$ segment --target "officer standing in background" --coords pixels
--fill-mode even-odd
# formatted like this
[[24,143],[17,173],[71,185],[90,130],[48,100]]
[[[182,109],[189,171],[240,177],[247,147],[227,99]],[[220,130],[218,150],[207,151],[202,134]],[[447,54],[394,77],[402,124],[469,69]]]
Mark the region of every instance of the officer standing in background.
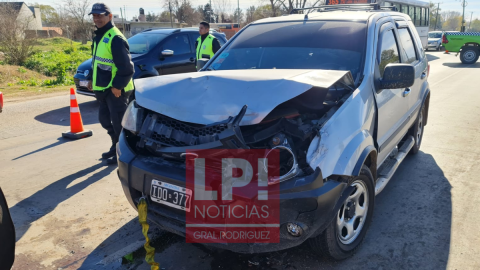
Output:
[[112,144],[109,151],[102,154],[102,159],[107,159],[107,164],[117,164],[116,147],[122,128],[121,123],[124,114],[127,108],[129,96],[133,91],[134,87],[132,78],[134,74],[134,66],[131,59],[128,42],[119,29],[114,26],[112,22],[113,17],[111,11],[108,6],[102,3],[97,3],[93,5],[92,10],[89,15],[93,15],[93,20],[97,29],[95,32],[96,35],[92,44],[92,65],[93,73],[88,88],[94,92],[97,100],[100,104],[99,109],[99,121],[104,129],[106,129],[112,140]]
[[201,22],[199,26],[199,31],[200,35],[197,40],[195,44],[196,52],[196,59],[206,58],[211,59],[216,52],[221,48],[220,42],[214,36],[209,33],[210,27],[209,22]]

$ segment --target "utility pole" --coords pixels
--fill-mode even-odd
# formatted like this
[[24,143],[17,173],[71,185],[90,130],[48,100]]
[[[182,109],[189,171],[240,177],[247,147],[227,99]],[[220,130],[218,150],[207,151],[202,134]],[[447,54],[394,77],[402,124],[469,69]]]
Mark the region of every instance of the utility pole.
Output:
[[239,0],[237,0],[237,20],[238,28],[240,28],[240,11],[239,4]]
[[465,32],[465,8],[468,4],[468,2],[467,2],[464,0],[463,0],[462,5],[463,8],[462,21],[460,32]]
[[438,20],[439,10],[439,4],[441,3],[437,3],[437,9],[436,22],[434,27],[434,31],[435,31],[438,24]]
[[123,27],[122,31],[123,29],[123,33],[125,36],[125,25],[123,13],[121,8],[120,8],[122,19],[122,23]]
[[469,28],[471,32],[471,26],[473,14],[473,12],[471,12],[471,19],[469,24]]
[[169,9],[171,24],[171,28],[173,28],[173,19],[172,14],[171,3],[169,0],[168,5],[169,3]]
[[126,13],[125,6],[124,4],[124,11],[126,22],[128,19],[126,18],[128,18]]
[[212,20],[212,14],[213,12],[211,0],[209,2],[210,6],[209,19],[209,23],[212,23],[211,18]]

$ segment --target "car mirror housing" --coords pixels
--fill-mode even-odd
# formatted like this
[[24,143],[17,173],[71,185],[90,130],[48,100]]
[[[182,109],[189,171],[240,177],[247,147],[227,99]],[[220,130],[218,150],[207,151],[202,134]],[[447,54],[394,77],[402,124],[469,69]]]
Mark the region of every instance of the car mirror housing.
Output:
[[409,64],[388,64],[385,68],[383,77],[380,80],[380,89],[391,89],[406,88],[411,86],[414,84],[415,76],[415,70],[413,66]]
[[163,50],[161,54],[163,55],[161,56],[172,56],[174,55],[174,51],[170,50]]

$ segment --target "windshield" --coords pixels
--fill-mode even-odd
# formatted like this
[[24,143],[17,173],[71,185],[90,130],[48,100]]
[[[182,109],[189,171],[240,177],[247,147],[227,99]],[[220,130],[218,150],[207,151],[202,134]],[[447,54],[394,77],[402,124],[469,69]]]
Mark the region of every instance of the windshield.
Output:
[[130,49],[130,53],[133,54],[142,54],[147,53],[157,46],[157,44],[167,36],[168,35],[160,34],[144,34],[140,33],[128,39],[128,41]]
[[428,36],[430,38],[442,38],[442,33],[440,32],[436,33],[429,33]]
[[221,70],[250,69],[317,69],[340,70],[350,70],[354,78],[359,74],[362,64],[363,55],[365,51],[366,29],[366,23],[362,22],[322,21],[313,21],[309,22],[289,22],[252,25],[247,28],[225,48],[206,69]]

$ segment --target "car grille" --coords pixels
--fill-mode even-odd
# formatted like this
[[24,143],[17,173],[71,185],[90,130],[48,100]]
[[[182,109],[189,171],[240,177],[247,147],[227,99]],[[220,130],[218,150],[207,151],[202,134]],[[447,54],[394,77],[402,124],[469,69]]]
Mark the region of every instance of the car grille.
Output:
[[226,130],[228,125],[224,124],[221,124],[206,126],[187,123],[176,120],[160,114],[151,137],[154,140],[159,142],[164,145],[168,146],[181,147],[190,146],[207,143],[218,140],[218,134]]

